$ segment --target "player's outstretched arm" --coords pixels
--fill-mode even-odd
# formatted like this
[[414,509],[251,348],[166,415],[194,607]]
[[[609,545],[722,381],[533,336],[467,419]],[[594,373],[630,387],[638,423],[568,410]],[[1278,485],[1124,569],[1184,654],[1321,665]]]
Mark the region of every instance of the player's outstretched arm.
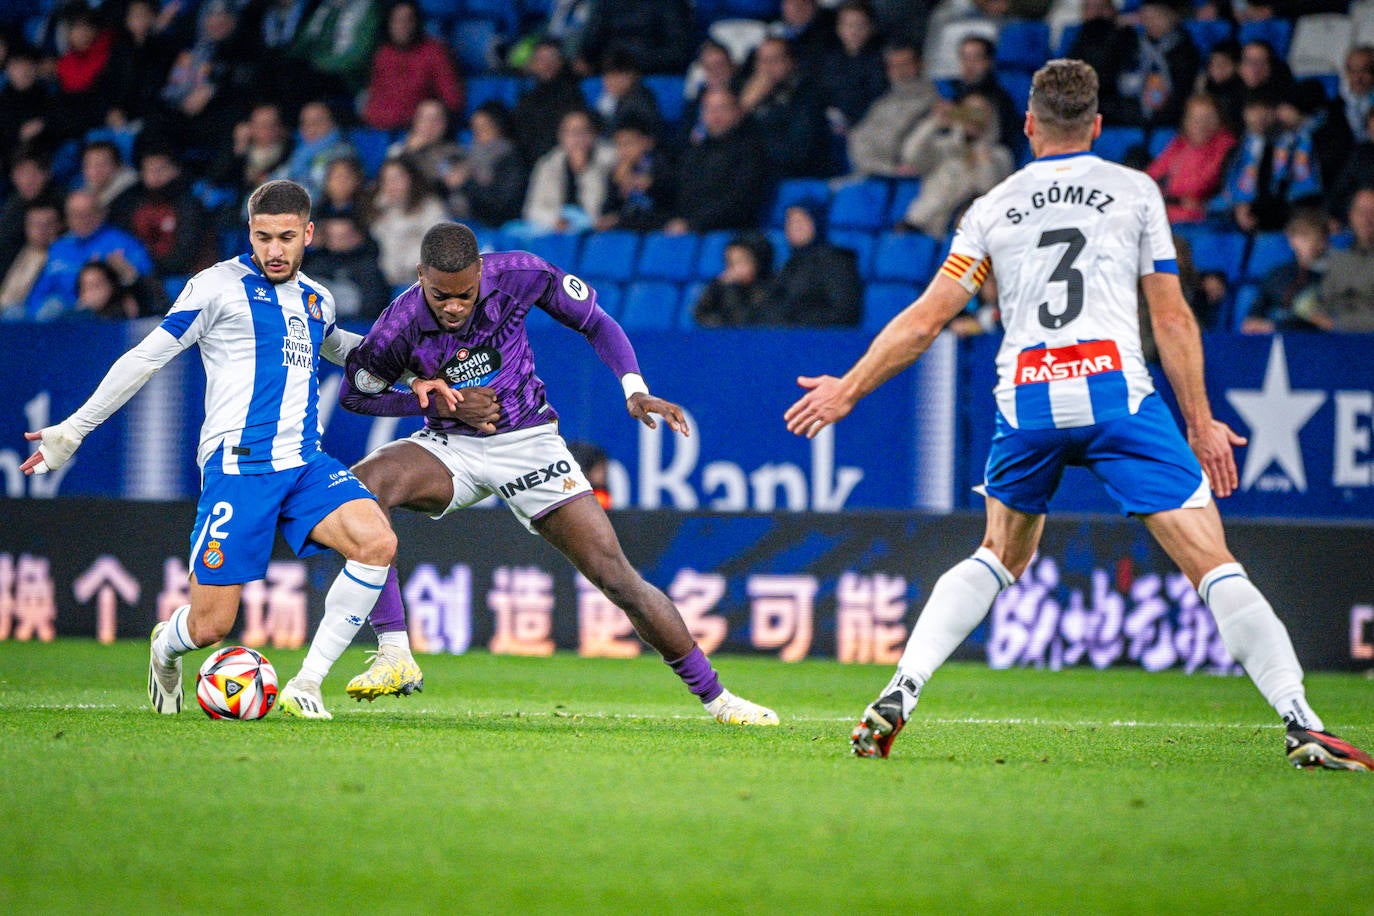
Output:
[[628,413],[652,429],[657,429],[657,424],[653,417],[657,415],[663,417],[670,429],[685,436],[690,436],[690,431],[681,406],[645,392],[636,392],[627,397],[626,404]]
[[320,351],[321,357],[337,366],[344,367],[348,357],[363,340],[362,335],[335,326],[329,335],[324,338],[321,344]]
[[825,427],[843,419],[862,398],[915,362],[929,347],[948,321],[964,309],[971,294],[962,284],[944,275],[937,275],[920,297],[890,321],[872,341],[867,351],[842,378],[826,375],[814,377],[800,376],[797,383],[808,391],[785,412],[784,419],[790,432],[812,438]]
[[1247,440],[1213,417],[1205,388],[1203,351],[1197,321],[1183,296],[1177,275],[1158,272],[1142,277],[1142,285],[1149,309],[1152,327],[1163,367],[1177,400],[1184,419],[1188,441],[1208,477],[1215,495],[1221,497],[1230,496],[1240,481],[1232,448],[1245,444]]
[[61,467],[70,459],[86,436],[120,408],[163,366],[183,350],[181,342],[160,326],[114,362],[91,397],[76,411],[62,422],[35,432],[25,432],[25,439],[40,443],[38,449],[20,466],[25,475],[43,474]]

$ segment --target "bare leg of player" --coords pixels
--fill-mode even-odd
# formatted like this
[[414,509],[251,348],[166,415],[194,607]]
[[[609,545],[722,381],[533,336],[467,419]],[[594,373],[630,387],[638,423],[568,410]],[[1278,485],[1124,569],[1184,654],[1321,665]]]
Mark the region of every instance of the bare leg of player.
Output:
[[181,656],[199,648],[213,644],[228,635],[238,614],[242,585],[205,585],[198,582],[193,574],[191,578],[191,603],[174,609],[168,620],[155,626],[151,639],[148,692],[152,708],[163,714],[177,714],[182,707],[183,697]]
[[534,522],[535,530],[568,558],[582,574],[628,616],[638,635],[656,650],[719,722],[740,725],[777,725],[778,717],[773,711],[735,696],[720,685],[718,676],[691,635],[676,607],[664,593],[647,582],[627,560],[613,527],[597,500],[589,493],[559,507]]

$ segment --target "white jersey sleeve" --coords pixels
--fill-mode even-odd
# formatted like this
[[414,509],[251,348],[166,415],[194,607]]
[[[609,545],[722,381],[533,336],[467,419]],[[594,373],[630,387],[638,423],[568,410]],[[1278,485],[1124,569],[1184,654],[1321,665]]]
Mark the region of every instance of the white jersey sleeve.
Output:
[[1101,160],[1090,152],[1039,158],[1004,181],[969,207],[955,235],[943,272],[976,290],[980,265],[989,260],[996,279],[1005,334],[998,355],[997,403],[1008,423],[1017,428],[1080,427],[1135,412],[1153,387],[1140,347],[1138,278],[1157,271],[1177,272],[1174,248],[1158,186],[1143,173]]

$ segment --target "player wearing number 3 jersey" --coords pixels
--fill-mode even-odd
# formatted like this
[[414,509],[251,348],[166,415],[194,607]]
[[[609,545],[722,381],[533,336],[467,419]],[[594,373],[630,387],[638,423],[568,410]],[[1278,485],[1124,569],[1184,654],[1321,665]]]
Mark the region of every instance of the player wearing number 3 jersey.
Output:
[[[987,525],[980,549],[940,577],[926,602],[890,683],[864,712],[850,739],[855,755],[885,758],[933,672],[985,617],[998,594],[1024,572],[1038,546],[1047,506],[1067,465],[1088,467],[1127,514],[1137,515],[1193,584],[1215,618],[1224,643],[1285,722],[1288,759],[1296,766],[1374,770],[1371,756],[1329,733],[1306,701],[1302,672],[1285,627],[1229,551],[1212,493],[1227,497],[1238,481],[1232,448],[1245,441],[1212,416],[1206,396],[1199,328],[1180,291],[1173,245],[1160,192],[1146,175],[1096,158],[1089,149],[1101,130],[1095,72],[1082,61],[1055,60],[1035,74],[1024,128],[1036,159],[971,205],[959,225],[946,262],[924,293],[881,331],[862,358],[842,377],[799,378],[807,393],[784,414],[790,431],[809,437],[847,415],[861,398],[914,362],[994,270],[1005,333],[997,358],[996,430],[985,473]],[[1141,354],[1137,287],[1143,288],[1161,359],[1186,424],[1186,441],[1153,387]]]

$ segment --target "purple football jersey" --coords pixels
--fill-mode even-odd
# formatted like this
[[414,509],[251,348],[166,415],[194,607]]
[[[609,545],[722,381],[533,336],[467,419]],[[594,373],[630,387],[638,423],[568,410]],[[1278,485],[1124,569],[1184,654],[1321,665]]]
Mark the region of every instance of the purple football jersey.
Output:
[[[531,308],[541,307],[559,322],[583,334],[618,377],[639,371],[633,350],[621,327],[597,305],[595,291],[584,282],[526,251],[483,254],[478,301],[466,327],[454,333],[441,329],[428,307],[418,283],[397,297],[378,319],[356,350],[349,356],[341,400],[348,409],[373,415],[415,415],[433,412],[420,410],[413,394],[386,390],[408,370],[421,378],[444,378],[454,388],[485,386],[493,389],[499,400],[501,414],[497,434],[554,421],[558,416],[546,399],[544,383],[537,376],[526,330],[526,316]],[[427,427],[451,434],[483,435],[459,420],[427,416]]]

